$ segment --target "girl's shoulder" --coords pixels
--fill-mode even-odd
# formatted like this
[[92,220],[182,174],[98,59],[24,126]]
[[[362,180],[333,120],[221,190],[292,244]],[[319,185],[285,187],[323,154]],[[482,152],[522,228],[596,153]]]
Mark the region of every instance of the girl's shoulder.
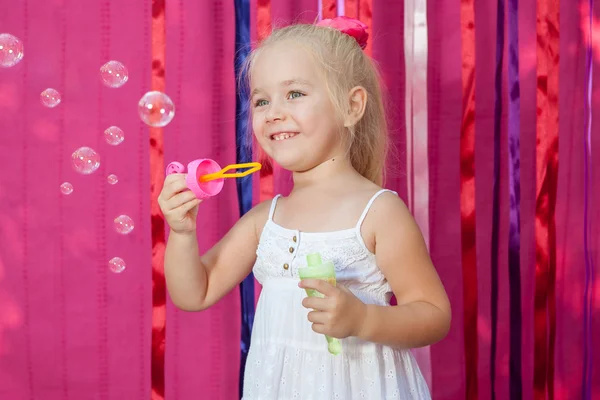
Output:
[[261,202],[257,204],[248,211],[242,218],[247,218],[251,219],[254,225],[257,239],[261,236],[262,230],[268,219],[271,206],[273,199],[269,199]]
[[412,220],[412,216],[407,206],[400,196],[394,191],[386,189],[381,189],[373,194],[366,207],[359,223],[364,242],[368,249],[374,253],[376,252],[376,248],[377,236],[384,232],[386,228],[392,225],[405,225]]

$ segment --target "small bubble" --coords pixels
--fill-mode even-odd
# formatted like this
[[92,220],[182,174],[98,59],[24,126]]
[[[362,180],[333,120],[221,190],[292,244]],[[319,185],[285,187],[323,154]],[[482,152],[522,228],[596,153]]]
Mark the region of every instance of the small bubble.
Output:
[[16,37],[10,34],[6,33],[2,33],[0,36],[0,66],[6,68],[14,66],[22,60],[24,54],[23,51],[23,45],[21,41]]
[[101,78],[104,84],[109,87],[114,88],[118,88],[124,85],[128,80],[128,71],[126,67],[121,63],[117,61],[109,61],[100,68],[100,72]]
[[61,184],[60,187],[61,192],[65,195],[69,195],[73,192],[73,188],[72,184],[68,182],[65,182]]
[[145,94],[140,100],[138,104],[138,113],[143,122],[152,127],[163,127],[170,123],[175,114],[175,107],[171,99],[164,93],[156,91],[152,91]]
[[121,215],[114,219],[115,230],[119,233],[125,235],[126,235],[132,232],[134,228],[134,223],[131,217],[130,217],[126,215]]
[[42,104],[47,107],[49,108],[53,108],[60,104],[61,100],[61,96],[59,92],[54,89],[50,88],[48,88],[43,91],[40,95],[40,99]]
[[116,273],[120,273],[124,271],[126,267],[126,264],[122,258],[118,257],[113,257],[109,262],[109,268],[112,272]]
[[76,171],[82,174],[90,174],[96,171],[100,165],[100,158],[98,154],[92,149],[88,147],[82,147],[75,151],[72,155],[72,159],[73,165]]
[[114,185],[118,183],[118,177],[114,174],[110,174],[107,178],[107,182],[112,185]]
[[116,146],[123,142],[124,138],[124,134],[123,132],[119,127],[115,126],[111,126],[104,131],[104,134],[106,142],[111,145]]

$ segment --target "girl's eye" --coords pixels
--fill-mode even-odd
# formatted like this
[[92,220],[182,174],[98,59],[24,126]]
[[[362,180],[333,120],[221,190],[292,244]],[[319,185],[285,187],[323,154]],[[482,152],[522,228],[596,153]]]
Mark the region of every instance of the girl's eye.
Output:
[[289,93],[288,98],[293,99],[298,98],[304,96],[304,94],[300,92],[296,91],[293,91]]
[[264,106],[267,104],[267,101],[263,99],[259,100],[258,99],[255,103],[255,107],[259,107]]

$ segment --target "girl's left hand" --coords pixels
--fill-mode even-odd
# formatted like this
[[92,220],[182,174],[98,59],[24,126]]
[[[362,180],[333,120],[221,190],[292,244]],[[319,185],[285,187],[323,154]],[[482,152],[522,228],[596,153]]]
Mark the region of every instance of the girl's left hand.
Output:
[[302,304],[305,308],[314,309],[308,313],[308,319],[312,324],[312,328],[315,332],[336,338],[341,339],[351,336],[358,336],[359,332],[361,331],[366,312],[366,305],[347,289],[343,285],[334,286],[324,280],[316,279],[305,279],[300,281],[299,286],[304,289],[315,289],[326,297],[321,298],[317,297],[307,297],[303,299]]

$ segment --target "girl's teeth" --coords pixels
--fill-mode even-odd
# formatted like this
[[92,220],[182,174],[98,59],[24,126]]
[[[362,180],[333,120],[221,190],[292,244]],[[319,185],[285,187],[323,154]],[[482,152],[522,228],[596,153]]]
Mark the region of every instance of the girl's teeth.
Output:
[[274,136],[274,140],[280,141],[278,140],[283,140],[287,139],[296,135],[296,133],[283,133],[285,134],[281,134]]

